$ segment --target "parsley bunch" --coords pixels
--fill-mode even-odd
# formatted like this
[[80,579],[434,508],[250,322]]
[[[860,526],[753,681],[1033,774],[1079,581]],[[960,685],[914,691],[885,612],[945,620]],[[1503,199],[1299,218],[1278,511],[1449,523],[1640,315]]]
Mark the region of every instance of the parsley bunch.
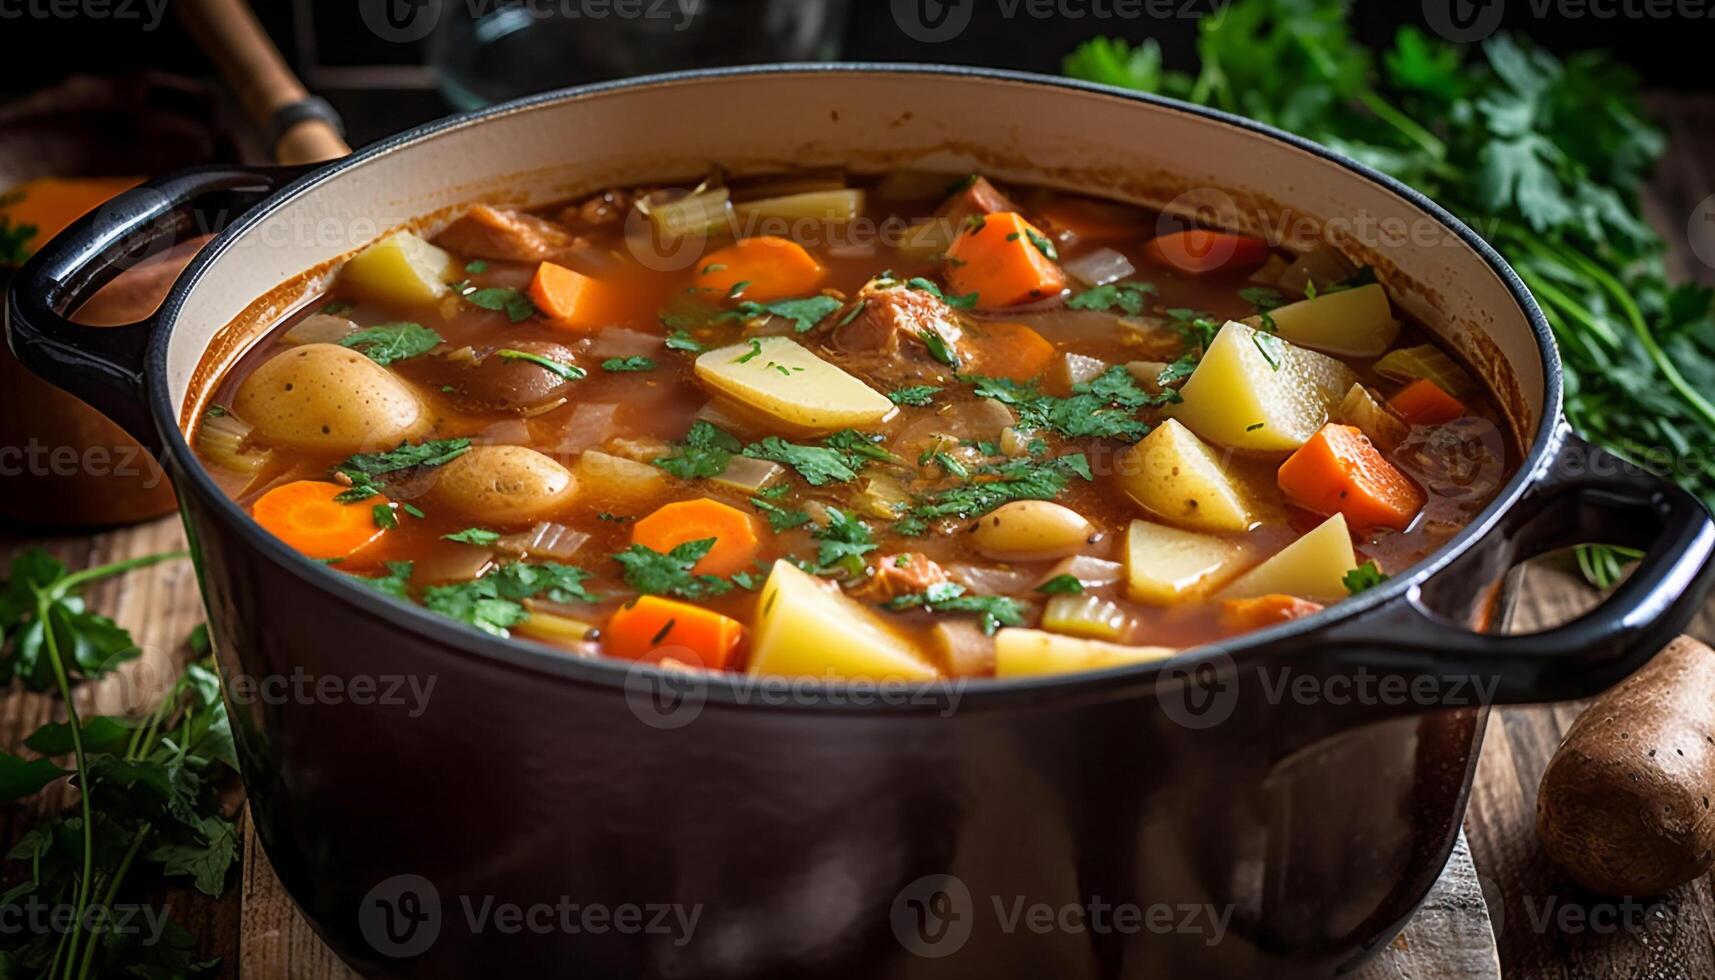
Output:
[[[3,904],[41,903],[74,911],[65,928],[0,936],[0,975],[63,978],[108,977],[202,977],[215,975],[220,961],[198,959],[194,937],[159,911],[145,912],[162,930],[152,938],[133,921],[128,929],[113,928],[116,909],[133,904],[141,873],[186,877],[204,894],[220,896],[238,853],[236,826],[223,814],[219,794],[237,769],[236,752],[205,629],[194,632],[189,643],[198,656],[154,710],[141,718],[81,717],[72,694],[72,683],[101,676],[139,653],[130,635],[107,618],[90,613],[77,593],[95,581],[184,555],[178,553],[146,556],[74,572],[42,551],[28,551],[14,558],[0,596],[0,631],[6,638],[6,673],[37,689],[57,689],[68,720],[43,725],[24,741],[33,757],[0,752],[0,801],[22,801],[65,779],[79,790],[75,810],[43,819],[19,839],[6,858],[27,868],[27,876],[0,895]],[[62,768],[55,759],[73,758],[74,769]]]
[[[1164,71],[1159,47],[1098,38],[1078,48],[1064,63],[1068,75],[1175,96],[1239,113],[1316,140],[1423,190],[1491,240],[1537,297],[1557,335],[1566,366],[1566,413],[1580,433],[1641,464],[1657,467],[1715,506],[1715,456],[1699,450],[1715,441],[1715,295],[1708,287],[1667,282],[1663,243],[1640,214],[1639,191],[1665,146],[1663,134],[1642,112],[1635,76],[1596,53],[1560,60],[1523,38],[1497,34],[1478,51],[1437,42],[1408,26],[1380,59],[1350,36],[1347,0],[1238,0],[1199,23],[1200,70],[1194,75]],[[1587,576],[1604,585],[1621,566],[1614,551],[1583,555]]]

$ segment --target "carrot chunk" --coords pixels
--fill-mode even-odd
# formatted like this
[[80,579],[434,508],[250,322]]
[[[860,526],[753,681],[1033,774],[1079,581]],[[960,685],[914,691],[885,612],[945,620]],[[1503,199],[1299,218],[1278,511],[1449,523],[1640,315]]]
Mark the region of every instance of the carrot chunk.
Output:
[[1233,633],[1247,632],[1307,617],[1325,609],[1322,604],[1288,595],[1272,594],[1254,598],[1226,600],[1221,603],[1221,624]]
[[1382,527],[1404,530],[1427,501],[1423,491],[1381,455],[1367,437],[1354,427],[1330,423],[1321,429],[1280,467],[1277,476],[1279,487],[1293,503],[1321,515],[1343,514],[1351,525],[1361,530]]
[[714,538],[716,543],[692,569],[695,574],[725,576],[741,571],[753,562],[759,549],[756,525],[750,515],[731,506],[709,498],[668,503],[636,523],[633,529],[633,543],[664,553],[684,543]]
[[1434,425],[1446,423],[1465,416],[1467,412],[1466,406],[1434,381],[1428,378],[1422,378],[1412,383],[1395,395],[1388,403],[1393,411],[1412,425]]
[[349,488],[332,482],[304,480],[290,483],[274,488],[257,500],[252,509],[253,518],[265,529],[307,557],[321,560],[344,559],[369,546],[383,535],[384,529],[375,522],[375,508],[388,506],[386,497],[374,496],[350,505],[334,499]]
[[1151,263],[1199,275],[1219,271],[1253,269],[1263,264],[1272,252],[1266,242],[1258,238],[1199,229],[1194,229],[1157,237],[1144,246],[1143,254]]
[[1059,353],[1055,346],[1030,327],[1014,323],[999,323],[986,326],[982,331],[969,337],[969,342],[975,353],[975,374],[1002,377],[1021,382],[1035,379],[1045,372]]
[[647,594],[614,612],[608,621],[604,634],[604,650],[608,655],[635,661],[655,663],[668,660],[715,670],[729,667],[743,640],[745,627],[734,619],[697,606]]
[[952,292],[962,295],[977,294],[977,307],[984,309],[998,309],[1058,296],[1066,287],[1066,275],[1049,255],[1054,249],[1048,238],[1016,212],[1005,212],[987,216],[961,232],[947,251],[949,285]]
[[818,289],[827,272],[802,246],[785,238],[765,236],[745,239],[709,254],[697,278],[697,287],[721,297],[762,302],[804,296]]
[[528,290],[528,296],[540,311],[558,327],[582,331],[602,327],[615,319],[613,299],[605,283],[563,266],[544,261],[539,265]]

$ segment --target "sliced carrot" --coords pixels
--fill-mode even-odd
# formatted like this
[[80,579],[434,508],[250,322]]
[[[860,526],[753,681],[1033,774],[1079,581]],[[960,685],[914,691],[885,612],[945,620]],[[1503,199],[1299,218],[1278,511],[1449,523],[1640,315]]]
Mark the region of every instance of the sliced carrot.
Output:
[[729,667],[744,638],[744,626],[734,619],[697,606],[651,595],[641,597],[612,614],[604,632],[604,651],[611,656],[637,661],[655,663],[668,660],[715,670]]
[[666,504],[636,523],[633,529],[633,542],[663,553],[687,542],[715,538],[715,544],[692,569],[695,574],[725,576],[741,571],[753,562],[759,549],[756,524],[749,514],[708,497]]
[[369,546],[385,533],[375,521],[375,507],[390,504],[386,497],[372,496],[358,503],[341,503],[334,498],[351,488],[330,482],[305,480],[282,485],[271,490],[256,501],[252,509],[253,518],[265,529],[307,557],[321,560],[344,559]]
[[1143,255],[1155,264],[1195,274],[1205,274],[1218,271],[1254,269],[1268,260],[1271,250],[1266,241],[1252,237],[1199,229],[1190,230],[1156,237],[1144,246]]
[[1395,395],[1388,404],[1393,411],[1412,425],[1434,425],[1446,423],[1465,416],[1467,412],[1466,406],[1458,399],[1446,391],[1436,382],[1428,378],[1422,378],[1412,383]]
[[1292,503],[1321,515],[1343,514],[1351,525],[1362,531],[1383,526],[1403,531],[1427,500],[1422,490],[1382,456],[1366,436],[1355,427],[1331,423],[1321,429],[1280,467],[1277,475],[1278,485]]
[[1221,624],[1234,633],[1246,632],[1307,617],[1325,609],[1322,604],[1288,595],[1272,594],[1254,598],[1226,600],[1221,604]]
[[1055,261],[1045,254],[1053,248],[1045,235],[1014,212],[1002,212],[976,221],[957,236],[947,252],[949,285],[952,292],[962,295],[977,294],[977,307],[984,309],[998,309],[1055,297],[1066,288],[1066,276]]
[[970,335],[969,339],[975,354],[975,374],[1003,377],[1020,382],[1034,379],[1045,373],[1060,351],[1031,327],[1015,323],[1000,323],[985,326],[980,333]]
[[606,283],[552,262],[544,261],[539,265],[528,290],[528,296],[540,311],[558,327],[580,331],[596,329],[623,318],[617,309],[616,298]]
[[761,302],[804,296],[816,290],[826,276],[826,270],[801,246],[785,238],[765,236],[745,239],[716,251],[707,257],[697,277],[697,286],[716,297]]

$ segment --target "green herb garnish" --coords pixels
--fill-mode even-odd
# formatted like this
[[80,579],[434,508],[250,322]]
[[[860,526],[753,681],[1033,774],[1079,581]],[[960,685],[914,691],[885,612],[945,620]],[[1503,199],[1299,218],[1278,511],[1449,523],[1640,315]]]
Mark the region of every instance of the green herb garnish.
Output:
[[442,337],[435,331],[415,323],[401,322],[380,325],[359,330],[340,340],[341,346],[357,350],[379,365],[386,366],[398,361],[422,355],[444,342]]

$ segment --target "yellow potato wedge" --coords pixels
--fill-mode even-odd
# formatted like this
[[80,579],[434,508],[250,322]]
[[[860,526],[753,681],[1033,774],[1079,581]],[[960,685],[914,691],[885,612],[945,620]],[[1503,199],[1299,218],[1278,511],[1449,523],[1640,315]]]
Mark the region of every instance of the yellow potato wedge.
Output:
[[[1394,318],[1384,287],[1373,283],[1325,294],[1274,309],[1268,315],[1280,337],[1294,344],[1335,355],[1374,358],[1387,351],[1399,334],[1401,324]],[[1264,318],[1259,315],[1243,321],[1254,328],[1264,327]]]
[[1205,595],[1240,571],[1251,558],[1246,549],[1238,542],[1135,519],[1129,526],[1124,557],[1129,598],[1137,602],[1166,606]]
[[452,258],[447,252],[409,232],[400,231],[391,234],[371,244],[348,261],[341,272],[341,280],[374,301],[383,303],[428,304],[442,297],[448,290],[445,280],[452,267]]
[[1206,441],[1230,449],[1257,452],[1288,452],[1302,446],[1324,423],[1357,378],[1356,373],[1340,361],[1297,346],[1236,321],[1227,322],[1180,390],[1183,400],[1167,412]]
[[1219,456],[1176,419],[1167,419],[1144,439],[1124,452],[1118,459],[1115,478],[1126,494],[1144,509],[1174,525],[1197,530],[1236,532],[1248,530],[1256,521],[1238,484],[1228,476]]
[[1178,652],[1172,648],[1123,645],[1030,629],[1008,628],[999,631],[995,638],[995,676],[1000,679],[1047,676],[1107,668],[1167,659]]
[[706,386],[748,408],[803,433],[826,433],[846,428],[870,426],[887,417],[896,408],[888,398],[840,368],[822,359],[787,337],[764,337],[701,354],[695,363],[695,374]]
[[825,679],[913,680],[934,678],[938,673],[909,639],[873,611],[784,560],[776,562],[760,594],[753,631],[749,670],[750,674]]
[[1253,598],[1274,594],[1290,595],[1326,603],[1346,599],[1351,594],[1344,582],[1344,577],[1358,566],[1348,526],[1343,515],[1336,514],[1274,556],[1233,582],[1219,593],[1220,598]]

